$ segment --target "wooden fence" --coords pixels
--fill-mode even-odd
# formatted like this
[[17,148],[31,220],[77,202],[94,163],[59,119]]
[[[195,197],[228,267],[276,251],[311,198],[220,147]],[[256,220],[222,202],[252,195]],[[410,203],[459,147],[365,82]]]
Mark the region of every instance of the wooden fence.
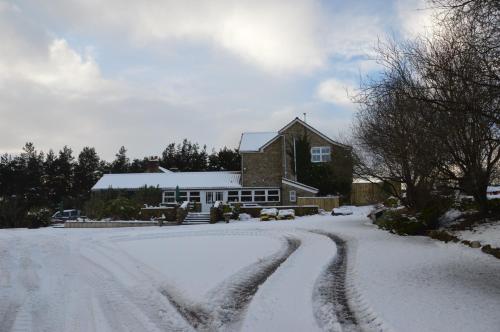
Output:
[[298,197],[297,199],[297,203],[299,206],[310,205],[316,205],[321,209],[325,210],[326,211],[330,211],[334,208],[339,207],[339,197],[337,196],[331,196],[329,197]]
[[385,201],[390,195],[391,197],[390,191],[397,190],[398,194],[401,190],[401,185],[396,183],[392,183],[392,186],[386,185],[380,182],[380,183],[363,182],[361,183],[353,183],[351,193],[351,204],[356,205],[365,205],[379,203]]

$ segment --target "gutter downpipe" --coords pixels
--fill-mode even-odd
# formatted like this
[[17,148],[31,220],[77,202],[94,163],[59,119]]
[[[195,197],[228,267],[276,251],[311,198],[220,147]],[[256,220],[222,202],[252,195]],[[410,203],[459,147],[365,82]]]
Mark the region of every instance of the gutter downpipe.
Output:
[[296,139],[297,138],[293,137],[293,141],[294,155],[294,171],[295,181],[297,181],[297,173],[296,156]]
[[286,138],[285,134],[280,135],[283,137],[283,148],[284,166],[284,177],[287,178],[287,170],[286,153]]

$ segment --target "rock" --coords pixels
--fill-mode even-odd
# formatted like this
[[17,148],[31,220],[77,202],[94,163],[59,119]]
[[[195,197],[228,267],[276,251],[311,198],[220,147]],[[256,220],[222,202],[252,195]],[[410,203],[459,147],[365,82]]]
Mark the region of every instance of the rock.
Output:
[[372,211],[370,212],[368,216],[372,221],[373,222],[380,218],[387,209],[387,208],[384,207],[382,205],[381,207],[377,207]]
[[471,241],[469,246],[472,248],[480,248],[481,246],[481,245],[479,241]]
[[486,245],[484,246],[480,249],[484,252],[489,254],[492,253],[492,247],[490,245]]

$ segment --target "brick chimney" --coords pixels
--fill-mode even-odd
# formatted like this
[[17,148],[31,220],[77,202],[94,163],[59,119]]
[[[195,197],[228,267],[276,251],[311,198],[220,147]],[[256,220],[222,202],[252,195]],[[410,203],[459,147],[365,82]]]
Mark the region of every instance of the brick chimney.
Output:
[[151,156],[147,158],[146,167],[146,172],[149,173],[156,173],[160,172],[159,167],[160,166],[159,161],[159,157],[157,156]]

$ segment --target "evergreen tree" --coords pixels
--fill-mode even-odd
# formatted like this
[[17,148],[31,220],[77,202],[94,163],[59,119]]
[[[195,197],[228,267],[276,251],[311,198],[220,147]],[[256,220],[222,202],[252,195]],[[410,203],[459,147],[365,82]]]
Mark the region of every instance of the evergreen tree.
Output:
[[208,169],[208,154],[206,150],[206,146],[200,147],[197,143],[193,143],[184,138],[182,144],[175,145],[175,143],[169,144],[162,154],[160,165],[168,169],[176,168],[180,171],[202,171]]
[[51,207],[55,207],[58,203],[56,197],[56,193],[55,189],[57,185],[57,177],[56,160],[57,158],[52,148],[47,154],[43,165],[44,173],[42,180],[42,184],[44,193]]
[[111,173],[128,173],[130,165],[129,160],[129,159],[126,155],[127,150],[123,145],[119,150],[114,161],[112,162],[111,167]]
[[75,196],[77,206],[81,207],[85,201],[90,197],[90,190],[95,183],[97,182],[101,175],[99,170],[100,160],[94,148],[88,147],[84,147],[78,157],[78,162],[75,166],[73,191]]
[[43,161],[44,157],[43,153],[37,153],[33,143],[27,142],[23,148],[23,152],[21,153],[20,160],[22,164],[20,171],[23,175],[22,177],[22,182],[19,186],[19,190],[23,192],[27,201],[34,205],[40,205],[45,202],[42,185],[43,167]]
[[165,149],[162,153],[162,156],[160,160],[160,165],[165,168],[169,169],[177,167],[176,164],[176,148],[175,143],[170,143]]
[[217,152],[214,150],[208,158],[208,169],[215,171],[239,171],[241,168],[241,158],[239,154],[238,150],[234,150],[224,147]]
[[130,173],[141,173],[145,171],[146,167],[145,168],[147,161],[145,158],[142,160],[138,159],[134,159],[130,165],[129,170]]
[[54,162],[54,169],[56,173],[53,179],[54,183],[54,199],[56,204],[59,205],[61,203],[66,207],[70,207],[74,200],[72,189],[73,189],[74,169],[74,158],[72,155],[72,151],[69,147],[65,146],[60,150],[57,158]]

